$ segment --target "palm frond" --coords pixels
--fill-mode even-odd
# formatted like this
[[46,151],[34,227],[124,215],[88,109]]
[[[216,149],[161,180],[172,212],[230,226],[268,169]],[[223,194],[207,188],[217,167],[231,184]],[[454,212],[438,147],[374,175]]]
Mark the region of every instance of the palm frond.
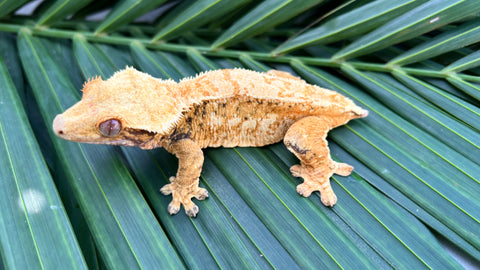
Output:
[[[3,211],[0,215],[0,255],[5,268],[89,268],[134,269],[180,268],[304,269],[319,268],[373,269],[404,268],[462,269],[461,265],[438,243],[438,235],[459,250],[474,264],[480,263],[480,115],[479,4],[472,0],[431,1],[357,1],[342,3],[331,1],[209,1],[142,1],[124,0],[113,5],[108,1],[45,1],[28,17],[13,14],[24,3],[17,1],[5,1],[0,4],[0,156]],[[332,157],[356,167],[350,177],[332,177],[332,185],[340,201],[334,208],[324,208],[317,193],[305,200],[294,191],[299,180],[290,175],[289,168],[299,161],[281,144],[258,148],[206,149],[201,184],[211,195],[208,200],[199,202],[200,214],[195,220],[180,214],[171,217],[165,209],[170,199],[157,192],[177,170],[177,160],[163,149],[148,151],[137,149],[72,143],[58,139],[50,129],[53,118],[78,100],[83,81],[98,75],[105,79],[128,64],[159,78],[179,80],[203,71],[222,68],[246,68],[264,72],[273,68],[289,72],[310,82],[346,95],[371,112],[368,117],[331,131],[328,138]],[[101,9],[109,10],[104,21],[89,21],[84,19]],[[134,23],[138,18],[155,8],[148,23]]]

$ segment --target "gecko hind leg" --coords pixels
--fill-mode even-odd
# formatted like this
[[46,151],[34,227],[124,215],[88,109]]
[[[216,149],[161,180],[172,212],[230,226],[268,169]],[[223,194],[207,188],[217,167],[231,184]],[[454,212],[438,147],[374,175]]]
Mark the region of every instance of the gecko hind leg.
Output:
[[182,204],[185,209],[186,214],[191,217],[195,217],[199,211],[198,206],[193,203],[191,199],[205,200],[208,196],[208,190],[199,187],[199,179],[203,164],[204,159],[202,150],[195,142],[189,139],[183,139],[173,143],[166,148],[167,151],[176,155],[179,160],[179,166],[176,176],[169,179],[171,183],[164,186],[159,190],[165,195],[172,195],[172,200],[168,207],[169,214],[173,215],[179,212]]
[[317,191],[321,192],[321,199],[323,204],[327,206],[332,206],[336,204],[337,198],[330,184],[330,178],[334,173],[344,176],[348,176],[354,168],[350,165],[333,161],[330,156],[330,153],[326,139],[327,134],[330,129],[325,121],[319,117],[314,116],[310,116],[301,119],[294,123],[288,130],[284,138],[284,142],[288,149],[298,157],[301,164],[292,166],[290,170],[293,176],[303,178],[304,182],[297,186],[297,192],[304,197],[310,196],[312,192]]

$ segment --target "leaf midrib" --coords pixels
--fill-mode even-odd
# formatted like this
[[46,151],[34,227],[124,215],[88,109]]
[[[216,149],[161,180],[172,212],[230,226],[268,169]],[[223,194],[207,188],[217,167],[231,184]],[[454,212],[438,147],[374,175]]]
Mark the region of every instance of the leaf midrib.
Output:
[[274,57],[269,53],[263,53],[251,51],[225,50],[213,50],[208,47],[166,43],[153,43],[148,39],[141,39],[125,37],[111,36],[96,36],[91,32],[83,32],[80,34],[76,31],[70,30],[46,29],[38,29],[34,27],[21,25],[0,23],[0,31],[11,32],[17,32],[22,29],[24,29],[34,35],[59,38],[72,39],[80,35],[87,41],[109,44],[128,46],[135,42],[142,44],[148,49],[185,53],[190,50],[195,50],[202,54],[215,57],[232,58],[238,58],[242,55],[247,55],[256,60],[266,61],[278,63],[289,63],[292,61],[301,61],[307,64],[316,66],[333,67],[338,68],[346,64],[361,70],[382,72],[387,73],[397,70],[406,74],[440,78],[448,78],[455,76],[465,81],[480,82],[480,76],[475,76],[462,73],[448,73],[426,69],[395,66],[389,66],[385,64],[372,63],[352,61],[350,62],[337,62],[328,58],[324,58],[301,56],[282,56]]

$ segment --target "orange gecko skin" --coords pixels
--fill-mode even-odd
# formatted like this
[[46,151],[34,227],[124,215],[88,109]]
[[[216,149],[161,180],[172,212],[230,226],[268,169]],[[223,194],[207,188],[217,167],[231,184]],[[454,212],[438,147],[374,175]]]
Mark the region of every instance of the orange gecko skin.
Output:
[[176,175],[170,178],[171,183],[164,186],[160,191],[166,195],[172,195],[172,201],[168,207],[169,214],[177,214],[182,204],[188,216],[195,217],[199,209],[192,201],[193,197],[202,200],[209,196],[206,190],[198,186],[203,163],[202,148],[211,147],[262,146],[275,143],[283,140],[287,148],[299,158],[300,164],[291,167],[292,175],[303,178],[304,182],[296,187],[300,195],[307,197],[314,191],[320,191],[323,204],[333,207],[337,199],[330,185],[330,177],[334,174],[349,175],[353,167],[344,163],[337,163],[331,159],[326,138],[328,131],[353,119],[367,116],[369,112],[357,106],[349,99],[335,92],[312,85],[286,72],[274,70],[263,73],[241,69],[228,69],[205,72],[193,78],[186,78],[179,82],[154,78],[133,68],[126,68],[105,81],[97,77],[85,83],[81,100],[63,113],[56,116],[53,122],[53,131],[63,139],[85,143],[135,146],[145,149],[163,147],[179,159],[179,167]]

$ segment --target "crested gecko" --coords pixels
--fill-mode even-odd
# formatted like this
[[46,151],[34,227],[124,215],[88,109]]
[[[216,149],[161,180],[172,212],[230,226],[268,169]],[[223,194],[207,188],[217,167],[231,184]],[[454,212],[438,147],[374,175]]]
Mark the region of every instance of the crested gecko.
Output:
[[178,171],[160,191],[166,195],[172,195],[172,200],[168,207],[168,212],[173,215],[183,206],[188,216],[195,217],[199,208],[192,202],[193,198],[202,200],[208,197],[207,190],[199,187],[199,178],[204,161],[202,147],[231,147],[262,146],[283,141],[287,148],[300,160],[300,164],[292,166],[290,170],[294,176],[303,178],[304,182],[296,187],[300,195],[307,197],[314,191],[320,191],[322,203],[327,206],[336,205],[337,198],[330,185],[330,177],[335,173],[346,177],[354,168],[348,164],[335,162],[331,159],[326,138],[328,131],[353,119],[366,117],[369,112],[357,106],[349,99],[335,92],[312,85],[286,72],[273,70],[263,73],[241,69],[228,69],[205,72],[177,83],[172,80],[158,79],[128,67],[104,81],[98,77],[84,83],[82,99],[63,113],[56,116],[53,122],[53,129],[56,135],[64,139],[84,143],[135,146],[145,149],[163,147],[179,159]]

